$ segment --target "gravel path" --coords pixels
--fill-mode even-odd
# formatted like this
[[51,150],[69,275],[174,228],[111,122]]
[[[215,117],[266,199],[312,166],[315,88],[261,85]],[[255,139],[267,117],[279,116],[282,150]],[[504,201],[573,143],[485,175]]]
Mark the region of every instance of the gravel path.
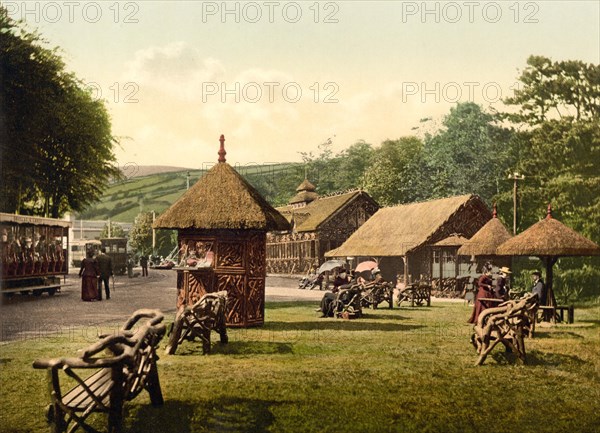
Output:
[[[0,308],[0,342],[29,338],[41,338],[57,333],[73,332],[75,328],[88,327],[95,331],[101,324],[123,322],[134,311],[141,308],[159,309],[168,317],[175,314],[176,284],[176,272],[167,270],[150,270],[148,277],[138,277],[130,279],[125,276],[116,276],[114,287],[111,291],[111,299],[100,302],[82,302],[80,294],[80,280],[77,275],[77,270],[72,269],[60,292],[51,297],[46,294],[38,297],[17,294],[10,299],[3,299]],[[311,300],[318,304],[324,293],[316,290],[310,291],[297,289],[298,278],[267,277],[266,286],[266,301],[271,302]]]

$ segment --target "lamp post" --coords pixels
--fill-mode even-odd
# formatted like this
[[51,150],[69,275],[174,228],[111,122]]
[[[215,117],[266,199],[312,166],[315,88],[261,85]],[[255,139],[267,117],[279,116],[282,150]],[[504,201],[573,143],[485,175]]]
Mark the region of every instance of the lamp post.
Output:
[[[152,228],[152,253],[154,256],[155,252],[156,236],[156,232],[154,228]],[[155,212],[153,209],[152,214],[152,222],[154,225],[155,219]]]
[[515,172],[508,175],[508,179],[514,181],[513,192],[513,235],[516,235],[517,229],[517,201],[518,181],[525,179],[525,176],[518,173],[519,172]]

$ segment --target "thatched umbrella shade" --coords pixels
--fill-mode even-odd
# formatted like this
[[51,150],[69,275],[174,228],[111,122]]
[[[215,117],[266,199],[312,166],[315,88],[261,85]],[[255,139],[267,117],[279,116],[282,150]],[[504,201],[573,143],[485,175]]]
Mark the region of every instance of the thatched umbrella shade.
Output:
[[592,241],[582,236],[552,217],[552,208],[549,204],[546,217],[523,232],[500,245],[497,250],[497,254],[501,255],[522,256],[536,256],[540,258],[546,267],[547,306],[557,307],[552,287],[553,267],[559,257],[572,256],[587,256],[600,255],[600,247]]
[[492,257],[497,255],[496,253],[498,246],[508,241],[512,237],[506,228],[497,217],[497,210],[494,204],[492,219],[488,221],[485,225],[458,249],[458,254],[468,256],[483,256]]

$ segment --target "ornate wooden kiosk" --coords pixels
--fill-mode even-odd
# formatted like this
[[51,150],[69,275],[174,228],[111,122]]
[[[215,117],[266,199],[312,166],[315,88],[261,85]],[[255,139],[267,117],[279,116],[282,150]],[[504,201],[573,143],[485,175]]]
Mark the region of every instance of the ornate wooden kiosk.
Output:
[[257,326],[264,323],[265,280],[266,274],[266,232],[274,230],[289,230],[289,222],[277,211],[241,176],[225,161],[224,136],[220,137],[219,163],[210,170],[175,203],[156,220],[153,228],[178,229],[179,261],[175,269],[177,273],[177,306],[179,310],[198,301],[204,294],[226,290],[228,294],[227,307],[227,325],[237,327]]
[[190,252],[200,258],[200,267],[193,266],[176,266],[178,291],[177,307],[192,305],[206,293],[226,290],[228,294],[227,309],[227,326],[250,326],[264,324],[265,279],[266,273],[266,256],[265,252],[266,238],[265,232],[253,230],[181,230],[178,237],[181,258],[180,263],[188,261]]

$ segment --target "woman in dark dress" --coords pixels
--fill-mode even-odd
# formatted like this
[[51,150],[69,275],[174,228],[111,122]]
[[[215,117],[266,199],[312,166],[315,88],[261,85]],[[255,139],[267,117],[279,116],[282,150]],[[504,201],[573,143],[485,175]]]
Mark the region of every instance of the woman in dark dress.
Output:
[[96,260],[93,257],[93,251],[88,251],[85,258],[82,261],[79,275],[82,280],[81,296],[83,301],[96,301],[98,297],[98,285],[97,280],[99,272]]
[[492,284],[493,282],[491,276],[492,275],[490,270],[486,270],[484,274],[479,278],[478,283],[478,290],[475,301],[473,312],[468,322],[469,323],[475,324],[481,312],[485,307],[480,300],[482,298],[495,298],[494,288]]

